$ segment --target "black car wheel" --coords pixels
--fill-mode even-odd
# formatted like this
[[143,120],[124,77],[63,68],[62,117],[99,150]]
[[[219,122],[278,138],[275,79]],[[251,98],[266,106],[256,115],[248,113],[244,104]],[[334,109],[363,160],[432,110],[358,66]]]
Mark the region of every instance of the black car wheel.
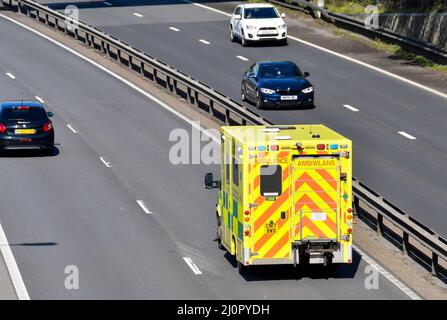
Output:
[[257,93],[256,106],[257,109],[262,109],[263,107],[262,99],[259,94],[260,93]]
[[241,88],[241,99],[243,102],[247,101],[246,93],[245,84],[243,84]]
[[248,46],[248,42],[245,37],[244,32],[242,32],[241,37],[241,43],[243,47],[247,47]]
[[234,32],[232,26],[230,26],[230,40],[231,42],[235,42],[235,37]]

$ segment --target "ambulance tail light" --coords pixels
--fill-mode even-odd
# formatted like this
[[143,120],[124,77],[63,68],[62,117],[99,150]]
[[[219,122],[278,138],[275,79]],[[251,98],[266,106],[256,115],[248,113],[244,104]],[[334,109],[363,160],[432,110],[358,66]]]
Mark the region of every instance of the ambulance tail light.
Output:
[[348,228],[347,230],[348,234],[351,234],[352,232],[352,228]]
[[247,236],[250,236],[250,230],[245,230],[244,234]]
[[323,144],[317,144],[317,150],[325,150],[325,145]]
[[250,214],[249,210],[247,210],[243,213],[247,216]]

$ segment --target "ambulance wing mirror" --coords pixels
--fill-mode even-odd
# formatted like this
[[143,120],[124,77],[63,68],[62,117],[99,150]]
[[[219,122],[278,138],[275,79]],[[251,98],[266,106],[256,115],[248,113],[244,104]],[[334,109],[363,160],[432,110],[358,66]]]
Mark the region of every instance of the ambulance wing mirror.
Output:
[[205,176],[204,182],[204,186],[206,189],[219,188],[220,188],[220,181],[215,181],[213,175],[213,173],[207,173]]

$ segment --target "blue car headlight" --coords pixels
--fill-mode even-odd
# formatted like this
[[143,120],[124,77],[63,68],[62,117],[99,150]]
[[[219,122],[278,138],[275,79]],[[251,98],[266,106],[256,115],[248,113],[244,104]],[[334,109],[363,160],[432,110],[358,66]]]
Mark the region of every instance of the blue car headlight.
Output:
[[314,91],[314,88],[313,87],[309,87],[302,90],[302,92],[306,94],[310,93]]
[[275,90],[270,89],[266,88],[262,88],[260,89],[262,93],[267,94],[271,94],[275,93]]

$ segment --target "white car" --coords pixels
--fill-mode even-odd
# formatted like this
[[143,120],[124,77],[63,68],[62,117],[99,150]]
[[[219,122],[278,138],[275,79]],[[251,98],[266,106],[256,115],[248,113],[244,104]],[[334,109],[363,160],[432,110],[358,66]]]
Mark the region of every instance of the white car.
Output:
[[284,13],[280,14],[276,8],[269,4],[264,4],[259,3],[255,4],[242,4],[237,6],[232,15],[230,23],[230,39],[232,42],[239,38],[243,46],[245,46],[252,41],[279,41],[285,44],[287,43],[287,26],[282,18],[286,16]]

